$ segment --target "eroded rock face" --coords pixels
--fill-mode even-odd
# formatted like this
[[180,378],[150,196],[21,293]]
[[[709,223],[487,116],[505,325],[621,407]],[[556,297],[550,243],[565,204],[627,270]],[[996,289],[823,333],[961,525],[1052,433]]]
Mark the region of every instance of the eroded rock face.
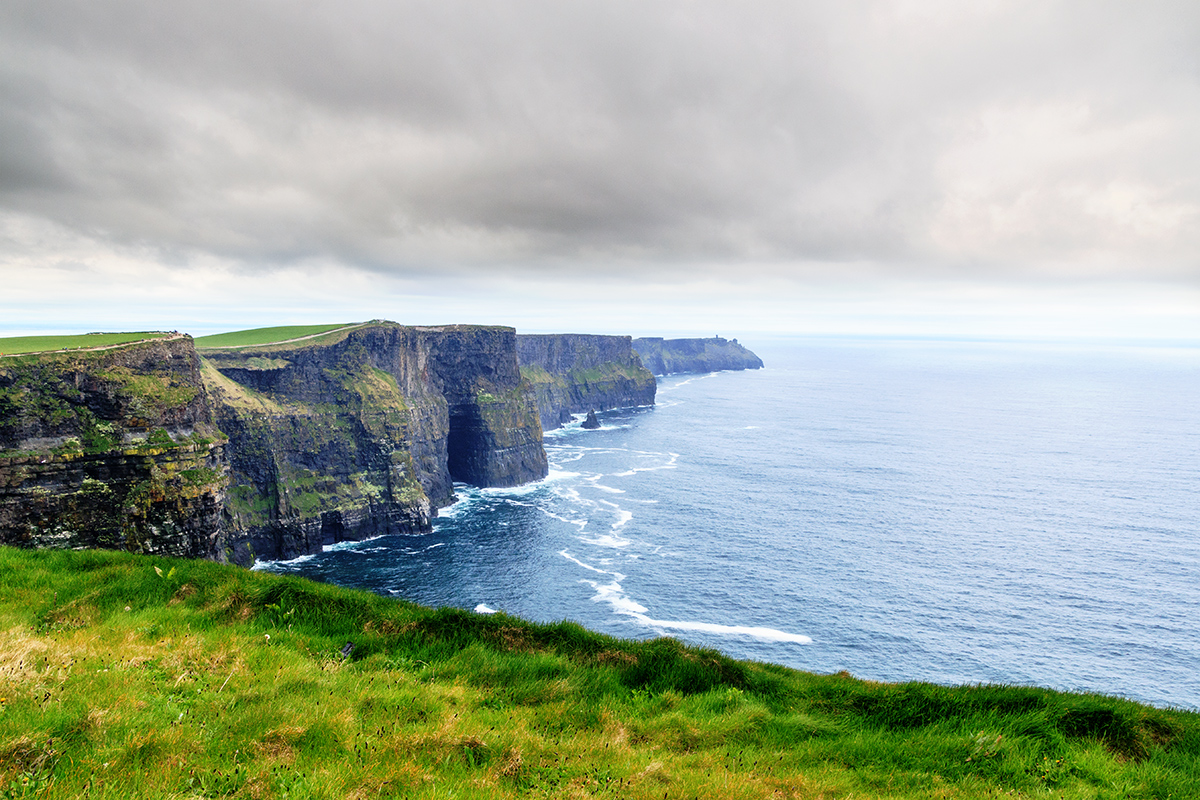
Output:
[[455,479],[487,486],[511,486],[545,477],[547,466],[535,399],[518,370],[514,329],[474,326],[415,328],[380,322],[288,345],[206,351],[200,360],[190,338],[179,335],[102,350],[39,354],[0,359],[0,543],[39,547],[111,547],[250,564],[257,558],[290,558],[319,551],[323,545],[384,534],[427,531],[438,507],[452,501]]
[[224,559],[221,519],[228,479],[223,436],[214,428],[191,337],[175,336],[103,349],[0,358],[0,544],[36,547],[105,547],[176,556]]
[[571,421],[573,413],[655,404],[656,382],[632,348],[630,337],[576,334],[522,335],[516,337],[522,374],[533,387],[543,428],[549,430]]
[[528,384],[522,381],[516,362],[515,332],[510,328],[471,326],[416,328],[378,322],[321,343],[205,352],[205,376],[218,426],[228,434],[234,487],[229,496],[227,520],[236,562],[283,558],[319,551],[322,545],[385,534],[428,531],[437,507],[453,501],[453,480],[484,486],[513,486],[546,476],[547,466],[535,404]]
[[646,337],[633,340],[632,345],[641,358],[644,365],[656,375],[707,372],[726,370],[758,369],[764,366],[761,359],[734,339],[727,340],[720,337],[685,339],[664,339],[660,337]]

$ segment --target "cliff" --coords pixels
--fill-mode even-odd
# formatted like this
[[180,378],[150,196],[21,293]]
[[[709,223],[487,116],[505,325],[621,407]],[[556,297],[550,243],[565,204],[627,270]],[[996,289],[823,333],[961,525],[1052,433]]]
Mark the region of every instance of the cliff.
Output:
[[286,344],[203,351],[205,382],[213,402],[215,421],[230,438],[228,449],[233,482],[228,504],[227,525],[235,562],[250,563],[256,558],[289,558],[318,551],[325,544],[383,534],[427,531],[437,507],[453,501],[453,480],[484,486],[513,486],[546,476],[547,465],[534,398],[517,367],[515,331],[510,328],[471,326],[413,328],[379,321],[337,334]]
[[686,372],[709,372],[721,370],[738,370],[763,368],[763,362],[758,356],[738,343],[736,339],[727,340],[720,337],[689,339],[664,339],[660,337],[646,337],[632,340],[632,347],[640,356],[643,364],[656,375]]
[[470,326],[410,328],[387,322],[372,322],[277,344],[203,349],[201,359],[190,337],[176,334],[105,348],[0,357],[0,543],[34,547],[104,547],[252,564],[256,558],[288,558],[319,551],[323,545],[382,534],[427,531],[438,506],[452,502],[454,480],[485,486],[513,486],[546,476],[547,466],[535,397],[518,369],[515,331],[511,328]]
[[222,559],[225,545],[220,524],[227,483],[224,438],[213,424],[191,337],[174,334],[151,340],[106,348],[0,358],[0,543],[34,547],[108,547],[155,554]]
[[572,420],[571,413],[654,404],[657,383],[632,348],[631,337],[575,334],[522,335],[516,336],[521,373],[533,388],[543,429],[550,430]]

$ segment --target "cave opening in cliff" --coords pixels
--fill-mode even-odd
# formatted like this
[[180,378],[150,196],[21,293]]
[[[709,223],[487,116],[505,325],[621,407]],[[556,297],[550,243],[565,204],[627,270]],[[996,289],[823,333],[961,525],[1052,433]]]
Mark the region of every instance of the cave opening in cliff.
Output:
[[450,406],[449,427],[447,438],[447,467],[452,480],[480,486],[489,486],[485,454],[488,448],[485,434],[486,430],[478,411],[474,406],[465,404],[460,406]]

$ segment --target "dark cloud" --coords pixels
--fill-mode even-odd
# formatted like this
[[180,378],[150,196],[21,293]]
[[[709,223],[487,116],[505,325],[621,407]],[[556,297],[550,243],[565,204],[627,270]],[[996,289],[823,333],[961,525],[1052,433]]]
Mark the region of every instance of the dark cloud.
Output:
[[205,2],[9,0],[0,11],[0,213],[41,219],[102,245],[220,256],[248,267],[317,258],[380,270],[414,272],[466,265],[557,268],[578,261],[637,266],[739,262],[783,272],[802,262],[866,262],[952,272],[1020,269],[1195,276],[1200,204],[1194,143],[1200,133],[1200,14],[1195,3],[751,2],[397,2],[393,0]]

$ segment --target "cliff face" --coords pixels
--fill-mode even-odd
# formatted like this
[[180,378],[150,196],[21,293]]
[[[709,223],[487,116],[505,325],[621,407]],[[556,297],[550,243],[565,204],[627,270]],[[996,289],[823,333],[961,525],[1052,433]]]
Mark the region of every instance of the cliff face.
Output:
[[758,356],[738,343],[736,339],[727,340],[720,337],[691,339],[664,339],[659,336],[633,339],[632,346],[640,356],[644,365],[656,375],[686,372],[709,372],[721,370],[738,370],[763,368],[763,362]]
[[0,543],[36,547],[118,547],[141,552],[223,559],[225,548],[220,523],[227,482],[224,439],[213,425],[191,337],[175,336],[105,349],[0,358]]
[[654,404],[657,383],[632,348],[630,337],[573,334],[521,335],[517,336],[518,355],[522,374],[533,387],[542,427],[549,430],[571,421],[571,413]]
[[256,558],[289,558],[321,550],[322,545],[386,533],[427,531],[437,507],[453,501],[453,481],[508,487],[546,476],[547,469],[535,399],[517,366],[515,330],[470,326],[407,328],[391,323],[372,323],[334,334],[288,344],[206,351],[200,360],[190,337],[176,335],[119,347],[0,358],[0,543],[37,547],[104,547],[250,563]]
[[358,328],[331,342],[205,351],[205,376],[218,426],[230,436],[229,455],[235,487],[230,493],[227,522],[236,562],[249,563],[255,558],[287,558],[318,551],[322,545],[386,533],[427,531],[436,508],[453,500],[453,480],[485,486],[512,486],[546,476],[547,467],[534,400],[517,369],[514,330],[473,326],[411,329],[388,322]]

